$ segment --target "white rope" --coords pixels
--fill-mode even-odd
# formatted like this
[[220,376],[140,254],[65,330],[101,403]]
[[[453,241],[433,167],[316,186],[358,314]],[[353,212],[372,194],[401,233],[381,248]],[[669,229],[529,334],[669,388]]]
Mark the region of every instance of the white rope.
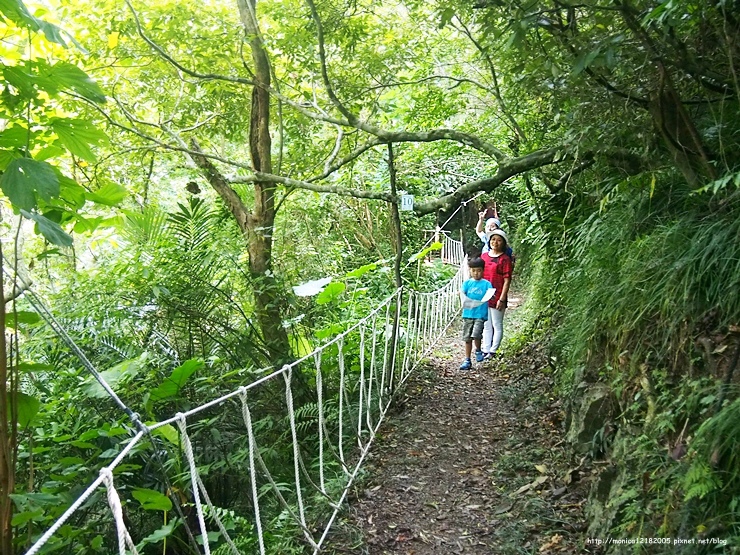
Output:
[[399,327],[396,331],[392,348],[392,354],[393,358],[391,366],[390,381],[388,387],[388,389],[391,394],[395,392],[395,380],[397,364],[400,360],[401,364],[398,368],[398,372],[402,377],[403,371],[403,356],[399,353],[401,337],[403,329],[400,325],[401,320],[403,293],[400,289],[397,293],[395,307],[394,321],[399,322]]
[[372,421],[372,410],[371,408],[373,396],[373,389],[375,381],[376,357],[377,333],[377,313],[372,320],[372,325],[371,336],[372,340],[370,364],[367,387],[367,399],[365,407],[366,411],[366,423],[368,430],[372,430],[373,426]]
[[343,432],[345,385],[345,371],[344,348],[344,337],[342,340],[338,342],[338,357],[339,377],[338,422],[338,449],[340,461],[345,471],[347,470],[343,447]]
[[403,345],[404,345],[403,355],[401,363],[401,379],[404,376],[408,367],[413,337],[414,333],[412,315],[413,311],[412,310],[414,302],[413,292],[409,292],[408,296],[406,320],[406,334]]
[[[86,501],[101,484],[104,481],[102,468],[97,478],[57,520],[34,544],[26,553],[26,555],[35,555],[43,546],[81,505]],[[140,440],[145,433],[142,431],[137,433],[125,447],[121,452],[106,468],[112,471],[127,455]]]
[[211,501],[202,479],[198,473],[196,479],[204,499],[209,509],[211,517],[214,519],[218,528],[228,545],[233,555],[242,555],[239,551],[228,533],[225,526],[222,521],[217,510]]
[[[390,302],[395,297],[396,293],[395,291],[385,299],[372,311],[341,334],[340,334],[317,349],[323,350],[337,342],[342,338],[364,325],[370,320]],[[297,367],[298,365],[314,356],[313,352],[297,360],[245,386],[248,389],[253,389],[284,374],[287,370]],[[212,407],[220,405],[239,394],[238,389],[183,413],[186,419]],[[174,416],[166,420],[147,426],[150,431],[167,425],[176,423],[180,417]]]
[[113,515],[117,532],[119,552],[120,555],[126,555],[126,548],[127,546],[133,555],[139,555],[123,520],[123,513],[120,499],[113,483],[113,478],[112,471],[108,467],[101,469],[100,473],[107,490],[107,499]]
[[423,339],[423,348],[425,351],[428,346],[430,334],[432,329],[433,313],[432,309],[433,305],[433,298],[430,296],[425,296],[424,316],[425,324]]
[[383,328],[383,337],[384,341],[383,352],[383,362],[381,368],[381,376],[378,393],[379,409],[382,410],[382,399],[386,392],[386,382],[390,382],[390,378],[387,375],[389,371],[389,358],[390,341],[393,337],[393,327],[390,323],[390,314],[391,304],[386,305],[386,313],[385,322]]
[[[407,291],[407,308],[403,308],[404,290],[400,287],[363,318],[313,352],[245,386],[190,410],[149,426],[148,432],[176,422],[180,429],[183,449],[188,464],[193,495],[206,555],[211,554],[203,504],[207,506],[232,553],[236,555],[239,551],[229,536],[198,472],[187,428],[187,419],[210,408],[223,405],[229,399],[239,396],[249,444],[249,473],[256,531],[260,555],[267,553],[257,472],[258,467],[269,483],[272,491],[287,515],[300,527],[308,545],[318,552],[353,483],[390,406],[392,392],[403,384],[459,312],[459,290],[462,272],[458,273],[448,284],[431,293]],[[269,471],[258,448],[247,395],[249,390],[262,386],[283,375],[294,462],[295,494],[297,509],[287,502]],[[292,373],[312,357],[316,369],[319,441],[318,480],[314,483],[315,467],[309,470],[304,463],[299,442],[292,388]],[[117,529],[119,549],[135,554],[135,545],[123,522],[123,510],[113,479],[113,471],[141,439],[144,432],[140,430],[121,453],[31,548],[25,555],[35,555],[48,540],[64,523],[104,483],[107,489],[108,500]],[[324,399],[325,373],[322,367],[322,352],[336,343],[339,378],[338,427],[330,429]],[[322,495],[311,497],[311,503],[326,503],[334,511],[317,543],[307,524],[307,509],[302,491],[312,486]],[[343,490],[337,502],[328,498],[328,464],[341,465],[345,477]],[[359,373],[348,372],[346,350],[349,335],[359,342]],[[356,430],[357,458],[353,452],[349,463],[344,446],[346,429]],[[447,238],[447,258],[454,258],[461,250],[455,241]],[[399,315],[406,315],[405,328],[400,327]],[[392,304],[397,318],[391,318]],[[382,357],[379,350],[382,332]],[[307,480],[302,480],[301,469]]]
[[[253,429],[251,421],[251,414],[247,404],[245,404],[247,387],[243,387],[239,394],[244,393],[243,402],[243,417],[248,430],[248,435],[252,430],[252,443],[251,454],[259,465],[262,472],[263,472],[280,504],[297,525],[301,527],[305,537],[312,541],[310,532],[306,527],[301,525],[299,521],[299,516],[293,511],[288,503],[285,499],[265,463],[254,440]],[[256,498],[255,505],[257,510],[259,510],[259,497],[256,489],[256,485],[253,485],[253,494]],[[253,476],[256,484],[256,470]],[[261,525],[257,528],[261,529]]]
[[363,325],[360,329],[360,366],[359,389],[358,419],[357,428],[357,439],[358,445],[361,449],[363,448],[362,437],[362,424],[364,416],[364,411],[363,398],[365,391],[365,326]]
[[[426,301],[423,297],[416,293],[414,294],[415,300],[415,325],[414,348],[414,353],[418,353],[423,347],[422,339],[423,339],[424,320],[423,305]],[[415,358],[414,363],[418,362]]]
[[260,555],[265,555],[265,548],[262,527],[255,464],[255,452],[256,448],[253,428],[247,400],[247,388],[241,387],[239,390],[239,395],[242,407],[242,415],[247,429],[248,437],[249,463],[250,476],[253,504],[255,516],[255,524],[257,532],[260,551]]
[[319,457],[320,489],[322,493],[326,494],[326,490],[324,470],[324,425],[323,402],[323,381],[321,367],[321,355],[322,351],[315,352],[316,374],[316,385],[317,395],[318,415],[319,449]]
[[296,427],[291,384],[292,380],[292,369],[288,368],[286,372],[283,374],[285,382],[285,391],[287,410],[290,424],[294,459],[294,472],[296,489],[299,512],[300,522],[303,527],[306,527],[305,512],[303,502],[299,463],[300,453]]
[[198,472],[195,462],[191,443],[188,435],[186,418],[183,413],[177,413],[177,422],[180,429],[181,439],[189,467],[190,471],[191,485],[196,508],[197,516],[201,529],[201,533],[205,554],[210,555],[210,548],[208,539],[208,535],[203,512],[203,508],[200,499],[198,481],[196,477]]

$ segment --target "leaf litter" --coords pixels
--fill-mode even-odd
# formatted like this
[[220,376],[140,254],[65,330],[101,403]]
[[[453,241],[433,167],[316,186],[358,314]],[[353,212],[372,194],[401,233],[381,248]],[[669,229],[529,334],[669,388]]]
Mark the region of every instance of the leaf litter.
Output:
[[584,543],[586,526],[583,509],[589,486],[588,474],[573,481],[571,469],[584,463],[572,459],[564,442],[564,414],[560,403],[552,393],[555,384],[547,371],[549,358],[544,346],[535,342],[513,357],[475,365],[472,371],[458,370],[462,347],[454,328],[425,367],[417,369],[378,435],[344,513],[325,546],[323,553],[352,553],[372,555],[517,554],[597,553]]

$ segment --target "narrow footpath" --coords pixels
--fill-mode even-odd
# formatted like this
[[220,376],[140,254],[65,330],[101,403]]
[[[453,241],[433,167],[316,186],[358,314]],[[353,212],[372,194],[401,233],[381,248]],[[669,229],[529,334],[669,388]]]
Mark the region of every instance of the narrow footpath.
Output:
[[563,439],[564,411],[552,393],[553,387],[548,355],[539,344],[529,345],[515,355],[474,366],[472,371],[459,370],[463,349],[456,324],[425,366],[416,370],[402,398],[381,429],[345,512],[325,552],[375,555],[488,554],[529,554],[596,553],[585,545],[583,506],[589,487],[588,472],[568,456]]

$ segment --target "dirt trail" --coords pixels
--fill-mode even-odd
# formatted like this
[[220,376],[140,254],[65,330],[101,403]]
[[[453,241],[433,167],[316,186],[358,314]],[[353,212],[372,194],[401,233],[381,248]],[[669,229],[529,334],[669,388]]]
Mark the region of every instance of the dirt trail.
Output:
[[586,553],[582,508],[588,480],[579,480],[578,465],[567,458],[562,437],[562,409],[551,394],[552,388],[547,355],[539,345],[530,345],[514,357],[474,365],[472,372],[458,370],[463,355],[456,325],[425,367],[418,369],[407,386],[404,397],[387,420],[374,444],[348,510],[326,552],[380,555]]

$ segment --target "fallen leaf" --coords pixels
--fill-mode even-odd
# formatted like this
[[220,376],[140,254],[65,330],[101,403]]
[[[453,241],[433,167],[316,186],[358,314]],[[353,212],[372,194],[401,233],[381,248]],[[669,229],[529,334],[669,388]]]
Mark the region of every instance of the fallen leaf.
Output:
[[560,544],[562,540],[562,536],[558,534],[555,534],[544,544],[539,548],[539,553],[542,553],[548,550],[552,549]]
[[514,495],[519,495],[528,491],[532,486],[531,482],[530,484],[527,484],[521,487],[515,492],[514,491]]
[[563,487],[553,490],[551,496],[554,500],[561,498],[567,491],[567,487],[563,485]]
[[502,505],[495,509],[494,514],[498,515],[501,514],[509,512],[513,507],[514,506],[514,502],[510,502],[512,503],[507,503]]
[[537,477],[534,481],[519,488],[513,495],[519,495],[542,484],[550,478],[547,476],[542,475]]

